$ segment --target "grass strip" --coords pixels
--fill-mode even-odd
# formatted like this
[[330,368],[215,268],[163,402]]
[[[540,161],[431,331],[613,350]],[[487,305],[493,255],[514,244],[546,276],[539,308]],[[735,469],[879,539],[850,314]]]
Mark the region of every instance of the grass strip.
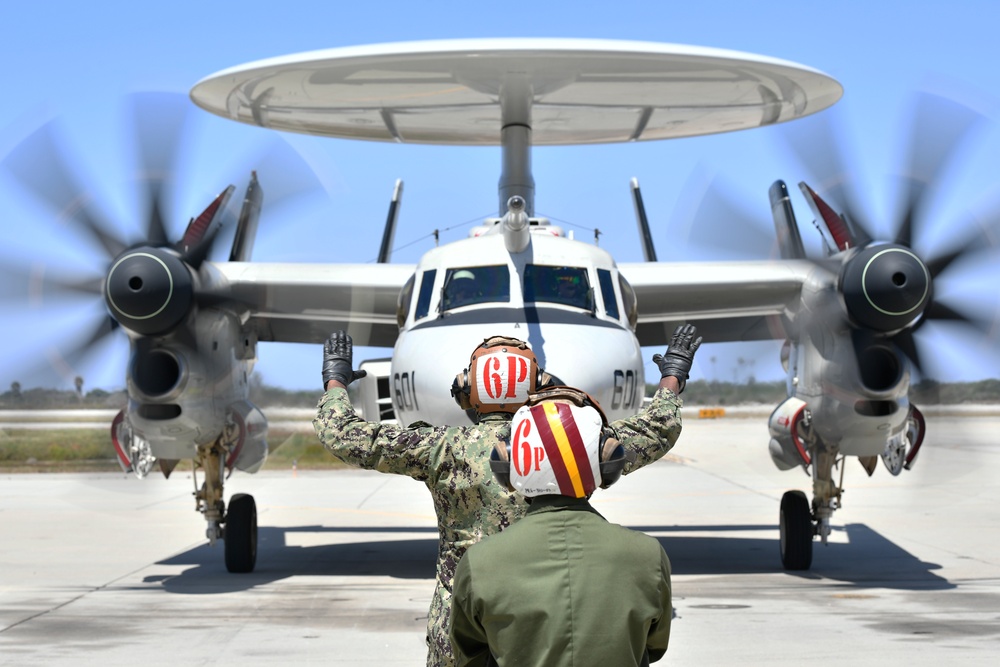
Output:
[[[113,447],[107,432],[102,429],[83,428],[79,429],[0,429],[0,472],[9,473],[26,472],[115,472],[120,470]],[[335,469],[349,467],[326,451],[313,432],[303,431],[269,430],[268,437],[269,456],[262,470],[307,469]],[[176,470],[191,470],[190,460],[180,462]]]

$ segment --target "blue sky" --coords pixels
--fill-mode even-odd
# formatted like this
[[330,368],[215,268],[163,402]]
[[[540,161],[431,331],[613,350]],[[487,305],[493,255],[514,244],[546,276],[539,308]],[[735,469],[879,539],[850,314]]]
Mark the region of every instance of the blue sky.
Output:
[[[794,61],[826,72],[844,85],[844,98],[832,109],[849,131],[848,160],[868,181],[866,208],[878,217],[892,208],[890,178],[900,162],[900,129],[915,89],[931,89],[969,101],[995,123],[1000,95],[996,29],[1000,7],[987,0],[918,1],[740,2],[621,1],[596,5],[574,2],[256,2],[175,2],[155,4],[128,2],[39,2],[6,6],[0,29],[0,56],[6,64],[4,102],[0,107],[0,156],[46,118],[59,117],[96,194],[111,210],[130,212],[126,143],[117,111],[122,95],[139,90],[187,91],[196,81],[216,71],[257,59],[347,45],[427,39],[491,37],[580,37],[669,42],[738,50]],[[285,135],[321,174],[325,194],[270,214],[266,203],[254,257],[259,260],[354,262],[375,258],[394,180],[406,181],[396,245],[395,261],[411,263],[433,245],[428,233],[495,213],[500,149],[395,145]],[[661,261],[730,256],[689,242],[692,232],[680,221],[691,196],[711,177],[727,183],[769,223],[767,188],[778,177],[793,185],[806,175],[777,142],[779,127],[664,142],[534,150],[537,213],[577,225],[577,238],[589,238],[594,227],[602,229],[601,243],[621,262],[643,259],[628,190],[630,177],[639,178]],[[178,174],[184,183],[173,199],[175,235],[230,179],[243,146],[258,144],[270,132],[197,113],[193,137],[180,153]],[[77,309],[25,313],[6,306],[0,333],[0,386],[53,384],[52,375],[24,376],[28,365],[77,335],[82,315]],[[3,252],[52,266],[85,266],[91,256],[37,204],[20,198],[9,180],[0,179]],[[951,219],[996,188],[999,129],[989,126],[949,180],[938,210],[944,220]],[[693,376],[729,380],[752,372],[760,379],[777,379],[781,374],[775,344],[754,346],[716,345],[700,353]],[[258,369],[267,383],[294,388],[318,388],[319,346],[262,344]],[[975,379],[999,375],[995,356],[986,363],[969,340],[951,337],[934,348],[942,379]],[[74,370],[92,387],[123,387],[127,342],[119,336]],[[812,235],[808,210],[795,193],[795,204],[804,235]],[[970,282],[977,295],[996,291],[991,277]],[[464,237],[464,228],[442,234],[443,242]],[[355,356],[383,356],[385,351],[360,349]]]

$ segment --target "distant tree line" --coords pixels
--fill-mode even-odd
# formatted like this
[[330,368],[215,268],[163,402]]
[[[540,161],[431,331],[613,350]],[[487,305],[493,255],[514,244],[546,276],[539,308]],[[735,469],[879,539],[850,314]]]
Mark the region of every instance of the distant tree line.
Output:
[[[22,389],[21,384],[15,381],[8,390],[0,394],[0,409],[121,409],[127,404],[127,395],[124,389],[112,391],[97,389],[84,392],[80,384],[78,390],[49,389],[43,388]],[[261,407],[315,407],[321,394],[319,387],[315,390],[287,390],[252,381],[250,391],[250,401]]]
[[[692,405],[734,405],[760,403],[777,405],[787,397],[785,381],[759,382],[751,381],[744,383],[696,380],[687,382],[683,397],[686,403]],[[1000,379],[989,379],[974,382],[952,383],[942,383],[932,380],[924,380],[911,386],[909,396],[912,402],[919,405],[977,403],[1000,403]],[[657,385],[648,384],[645,391],[649,397],[655,392]]]
[[22,390],[20,383],[14,382],[9,390],[0,395],[0,409],[66,409],[70,408],[103,409],[121,408],[126,404],[127,398],[124,390],[110,392],[102,389],[93,389],[87,392],[70,390],[35,388]]
[[[15,381],[8,390],[0,394],[0,409],[120,409],[126,405],[127,397],[125,390],[109,391],[97,388],[83,393],[81,382],[77,391],[35,388],[25,390]],[[700,380],[688,381],[683,397],[688,405],[702,405],[779,404],[786,396],[785,381],[740,383]],[[957,383],[941,383],[931,380],[924,380],[910,387],[910,400],[919,405],[977,403],[1000,403],[1000,378],[973,382]],[[311,408],[315,406],[320,395],[320,390],[289,390],[265,385],[259,381],[251,381],[250,400],[260,407],[292,407]],[[656,384],[647,384],[645,393],[650,397],[656,390]]]

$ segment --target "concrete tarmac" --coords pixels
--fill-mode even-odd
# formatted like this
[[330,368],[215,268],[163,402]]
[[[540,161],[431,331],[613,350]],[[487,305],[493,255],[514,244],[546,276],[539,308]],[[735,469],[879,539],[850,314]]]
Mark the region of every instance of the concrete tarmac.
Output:
[[[422,484],[406,478],[355,470],[318,472],[285,470],[232,475],[226,493],[253,493],[259,512],[259,551],[256,572],[236,576],[225,571],[222,545],[208,547],[202,518],[194,511],[193,483],[188,473],[142,480],[115,474],[29,474],[0,476],[0,665],[233,665],[423,665],[426,612],[432,590],[437,536],[430,497]],[[810,572],[784,573],[778,555],[778,504],[785,489],[810,490],[810,479],[800,470],[778,472],[768,457],[765,419],[686,420],[680,442],[668,457],[595,494],[594,504],[608,519],[658,537],[672,560],[675,616],[665,665],[994,665],[1000,646],[1000,417],[936,418],[914,469],[894,478],[881,465],[870,479],[854,459],[846,463],[844,507],[834,515],[834,532],[827,547],[816,543]]]

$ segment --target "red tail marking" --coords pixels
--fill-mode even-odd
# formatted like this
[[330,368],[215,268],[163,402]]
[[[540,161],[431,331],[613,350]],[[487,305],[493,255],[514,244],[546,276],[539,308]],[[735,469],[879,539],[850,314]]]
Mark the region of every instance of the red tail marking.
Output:
[[844,250],[853,244],[850,232],[843,220],[838,214],[807,185],[803,183],[802,185],[814,202],[816,209],[822,217],[836,244],[839,250]]
[[202,240],[217,212],[226,194],[224,191],[194,220],[188,225],[181,242],[182,248],[186,251],[196,245]]

